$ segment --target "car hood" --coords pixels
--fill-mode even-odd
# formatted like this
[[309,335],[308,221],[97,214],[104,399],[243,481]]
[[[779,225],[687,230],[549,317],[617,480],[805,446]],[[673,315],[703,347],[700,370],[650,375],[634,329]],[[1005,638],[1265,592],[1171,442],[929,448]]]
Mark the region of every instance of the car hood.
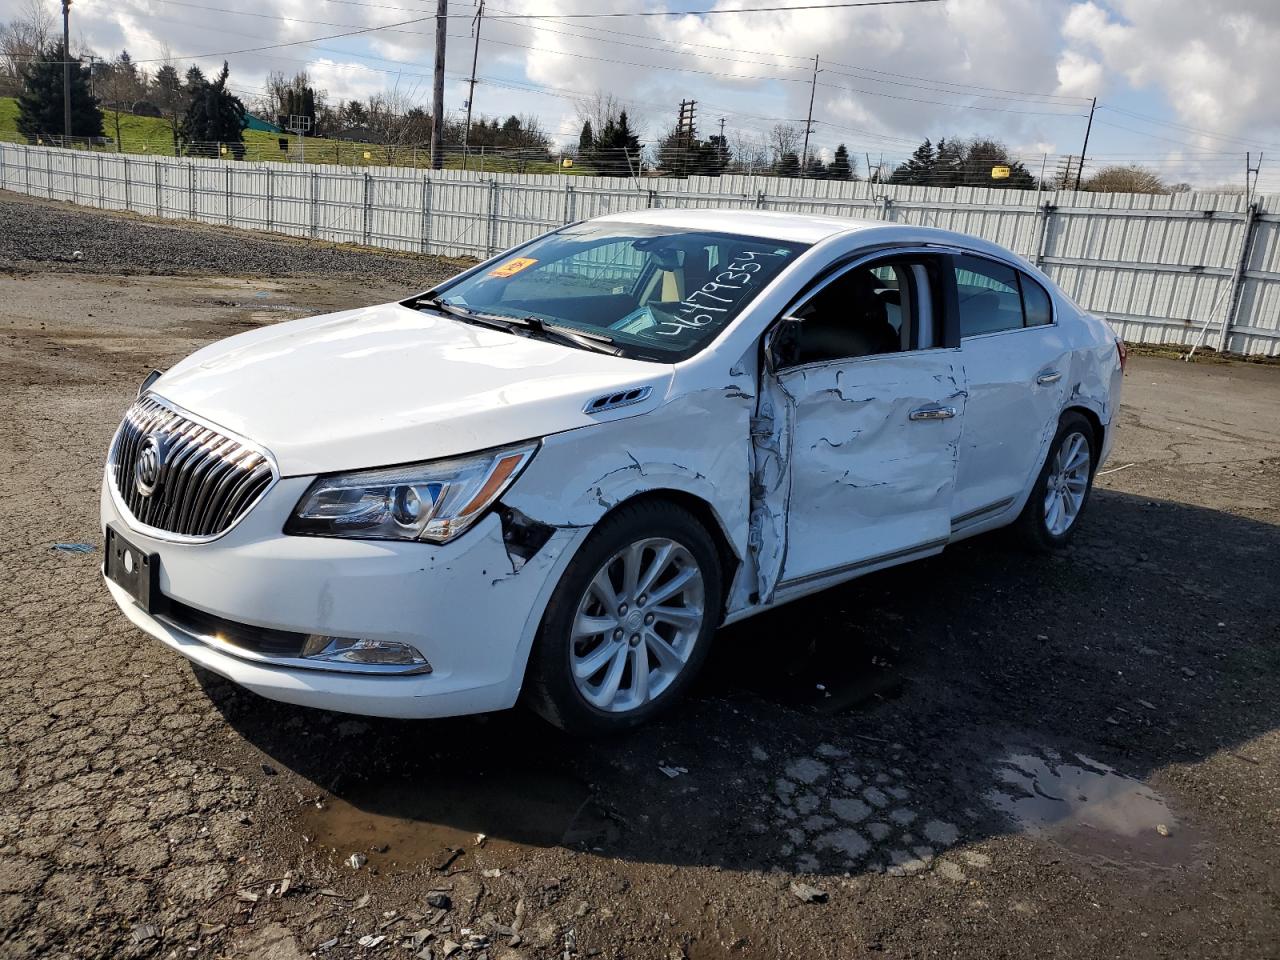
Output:
[[[583,413],[584,404],[601,394],[632,386],[651,385],[654,405],[665,394],[672,372],[671,366],[621,358],[493,330],[393,303],[274,325],[223,340],[190,355],[153,384],[150,391],[195,414],[265,446],[274,455],[283,476],[315,474],[447,457],[588,425],[600,419]],[[637,404],[626,413],[643,413],[650,406]]]

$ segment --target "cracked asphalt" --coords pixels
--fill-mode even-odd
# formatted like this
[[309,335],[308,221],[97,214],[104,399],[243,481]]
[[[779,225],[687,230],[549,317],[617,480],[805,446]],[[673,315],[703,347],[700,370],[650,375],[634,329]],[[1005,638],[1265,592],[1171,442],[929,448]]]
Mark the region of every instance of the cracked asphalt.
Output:
[[87,211],[0,194],[0,239],[0,270],[0,625],[5,661],[0,674],[0,957],[222,958],[865,957],[1280,957],[1280,417],[1280,368],[1260,364],[1131,357],[1117,446],[1073,549],[1054,557],[1027,556],[996,535],[967,542],[932,560],[881,573],[721,631],[704,680],[671,718],[620,741],[575,743],[522,712],[440,722],[368,720],[269,703],[202,672],[129,627],[101,587],[97,496],[106,445],[140,378],[213,339],[264,323],[406,295],[453,270],[450,264]]

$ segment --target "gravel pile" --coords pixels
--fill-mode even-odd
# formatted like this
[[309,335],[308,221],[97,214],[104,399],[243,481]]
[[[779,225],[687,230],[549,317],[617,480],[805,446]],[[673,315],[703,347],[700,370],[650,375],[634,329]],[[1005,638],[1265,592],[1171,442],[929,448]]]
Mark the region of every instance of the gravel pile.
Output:
[[28,198],[0,191],[0,269],[52,269],[99,273],[164,275],[190,273],[247,276],[345,275],[371,277],[421,288],[457,271],[457,263],[440,258],[388,252],[373,252],[185,222],[166,222]]

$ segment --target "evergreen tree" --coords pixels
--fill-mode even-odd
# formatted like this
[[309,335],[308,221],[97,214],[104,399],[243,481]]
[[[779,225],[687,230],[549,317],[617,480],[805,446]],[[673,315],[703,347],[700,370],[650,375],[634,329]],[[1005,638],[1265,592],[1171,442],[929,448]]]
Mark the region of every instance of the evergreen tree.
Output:
[[627,113],[623,109],[615,120],[610,119],[596,139],[592,160],[598,175],[617,176],[629,176],[638,171],[641,152],[638,136],[630,129]]
[[776,165],[775,171],[779,177],[798,177],[800,173],[800,164],[798,156],[793,152],[787,152],[782,155]]
[[202,70],[198,66],[192,65],[185,74],[185,83],[187,91],[190,93],[200,88],[207,82]]
[[[919,185],[929,183],[937,165],[938,156],[930,140],[926,138],[906,162],[895,169],[890,178],[890,183]],[[940,149],[946,141],[942,141],[938,144]]]
[[809,159],[804,168],[804,176],[808,179],[827,179],[827,167],[817,155],[813,155]]
[[853,178],[853,168],[847,148],[842,142],[836,148],[832,162],[827,166],[827,176],[834,180],[849,180]]
[[[30,140],[42,137],[59,136],[64,134],[63,63],[67,58],[60,44],[43,50],[38,60],[29,64],[22,71],[23,90],[18,99],[18,131]],[[71,136],[76,137],[98,137],[103,135],[103,115],[96,99],[90,96],[88,86],[88,71],[76,62],[71,69]]]
[[181,124],[181,135],[189,154],[218,157],[218,144],[225,144],[237,160],[244,157],[243,132],[246,122],[244,104],[226,89],[230,66],[225,62],[216,80],[206,81],[192,92],[192,99]]
[[589,156],[595,144],[594,137],[590,120],[585,120],[579,137],[578,146],[579,156],[582,158]]
[[935,165],[931,176],[924,183],[931,186],[957,186],[961,184],[963,175],[964,148],[962,143],[954,138],[950,140],[944,138],[939,140]]

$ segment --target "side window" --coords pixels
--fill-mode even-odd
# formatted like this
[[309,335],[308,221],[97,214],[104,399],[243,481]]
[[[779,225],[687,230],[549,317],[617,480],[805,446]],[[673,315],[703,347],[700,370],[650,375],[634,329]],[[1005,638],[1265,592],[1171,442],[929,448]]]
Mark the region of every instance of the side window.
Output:
[[954,260],[955,279],[957,290],[961,338],[1021,328],[1024,324],[1022,300],[1017,272],[1011,267],[977,257],[957,256]]
[[901,352],[935,346],[931,320],[932,286],[930,268],[921,260],[898,259],[854,267],[833,279],[790,313],[800,321],[795,342],[789,349],[788,366]]
[[1052,324],[1052,309],[1049,295],[1041,285],[1025,275],[1019,274],[1021,285],[1026,326],[1038,326]]

